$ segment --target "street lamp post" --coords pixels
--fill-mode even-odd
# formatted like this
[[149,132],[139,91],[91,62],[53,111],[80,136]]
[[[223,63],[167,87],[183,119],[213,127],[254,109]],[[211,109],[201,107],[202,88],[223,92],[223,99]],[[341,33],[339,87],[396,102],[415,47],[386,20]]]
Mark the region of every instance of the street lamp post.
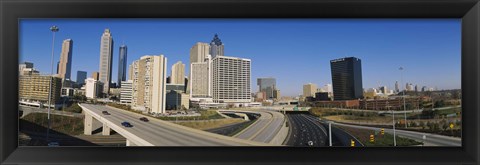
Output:
[[[405,95],[405,90],[406,90],[404,86],[404,89],[402,93],[404,94],[402,94],[403,96],[402,95],[403,100],[404,114],[405,120],[404,118],[405,124],[405,128],[407,128],[407,121],[406,110]],[[403,85],[403,67],[400,67],[399,69],[401,73],[401,82]]]
[[54,47],[55,37],[55,33],[59,31],[59,29],[57,26],[53,26],[49,29],[52,31],[52,44],[51,61],[51,72],[49,84],[48,102],[48,112],[47,119],[48,121],[47,136],[46,140],[48,144],[49,139],[50,123],[51,125],[50,116],[51,103],[52,91],[52,86],[53,72],[54,54]]
[[[392,108],[391,114],[392,112],[392,118],[393,132],[393,136],[394,146],[396,146],[396,139],[395,124],[395,118],[394,113]],[[388,100],[387,101],[386,103],[387,111],[391,110],[390,109],[390,108]]]

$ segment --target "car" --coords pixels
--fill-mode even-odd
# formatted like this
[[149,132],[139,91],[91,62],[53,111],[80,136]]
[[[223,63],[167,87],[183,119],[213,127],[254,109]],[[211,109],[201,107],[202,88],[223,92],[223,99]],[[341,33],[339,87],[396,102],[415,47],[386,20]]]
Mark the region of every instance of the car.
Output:
[[309,146],[313,146],[314,142],[313,144],[313,141],[308,141],[307,144]]
[[49,142],[48,145],[49,147],[53,147],[60,146],[59,143],[60,142],[54,142],[56,141],[52,142]]
[[146,122],[150,121],[147,119],[149,118],[144,117],[141,117],[140,120]]
[[110,115],[111,114],[107,111],[102,111],[102,114],[106,115]]
[[122,126],[127,127],[133,127],[133,125],[132,125],[128,122],[125,121],[121,123]]

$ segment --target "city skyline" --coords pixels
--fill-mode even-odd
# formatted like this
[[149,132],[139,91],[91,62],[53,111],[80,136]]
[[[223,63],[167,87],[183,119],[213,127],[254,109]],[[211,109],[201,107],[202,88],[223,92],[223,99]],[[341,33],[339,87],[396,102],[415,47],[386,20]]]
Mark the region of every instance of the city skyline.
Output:
[[[197,42],[209,42],[213,35],[217,34],[225,46],[226,56],[238,56],[252,60],[252,74],[251,79],[252,93],[258,90],[255,84],[256,78],[267,77],[273,77],[277,79],[277,87],[282,91],[282,95],[295,96],[301,93],[303,84],[311,82],[320,86],[332,83],[330,74],[329,65],[330,60],[349,56],[353,56],[362,59],[363,88],[369,88],[383,86],[393,89],[395,81],[400,81],[400,66],[405,67],[403,84],[410,83],[421,86],[438,87],[438,89],[449,89],[460,88],[460,20],[455,19],[427,20],[418,21],[414,20],[334,20],[267,20],[263,22],[250,20],[193,20],[184,19],[180,20],[164,19],[139,21],[123,20],[21,20],[20,62],[33,62],[36,69],[43,73],[48,73],[49,59],[44,57],[50,53],[51,42],[45,42],[51,39],[51,34],[48,30],[48,26],[55,25],[60,27],[55,44],[55,61],[58,61],[60,53],[59,45],[62,40],[70,38],[76,41],[73,48],[72,77],[76,77],[76,70],[87,71],[88,75],[98,70],[99,38],[106,27],[110,29],[114,40],[124,42],[129,45],[129,53],[128,64],[144,55],[151,54],[164,54],[171,62],[167,64],[167,68],[173,65],[175,61],[182,61],[188,64],[190,48]],[[132,25],[138,25],[143,28],[152,29],[163,27],[154,31],[145,30],[149,35],[138,35],[145,33],[131,29]],[[318,74],[295,72],[298,70],[311,70]],[[287,27],[278,28],[266,31],[270,27],[275,27],[279,25],[287,25]],[[201,26],[197,29],[184,27],[192,24]],[[117,68],[118,59],[114,57],[112,67]],[[116,80],[116,69],[113,69],[111,80]],[[154,38],[161,35],[162,40]],[[113,51],[119,47],[114,45]],[[292,61],[292,57],[299,58]],[[368,42],[361,40],[367,38]],[[174,33],[183,31],[186,33]],[[186,66],[185,70],[191,70]]]

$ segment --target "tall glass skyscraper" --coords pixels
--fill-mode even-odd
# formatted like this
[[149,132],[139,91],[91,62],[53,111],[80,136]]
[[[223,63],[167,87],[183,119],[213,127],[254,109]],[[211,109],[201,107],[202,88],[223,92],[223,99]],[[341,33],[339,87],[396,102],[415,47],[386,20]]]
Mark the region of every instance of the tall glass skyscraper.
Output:
[[77,84],[82,85],[80,84],[85,84],[85,80],[87,77],[87,72],[83,71],[77,71],[77,76],[76,80]]
[[362,74],[361,67],[361,60],[357,58],[353,57],[349,57],[347,58],[343,58],[332,60],[330,61],[331,67],[331,73],[332,77],[333,89],[334,100],[352,100],[362,98],[363,96]]
[[125,45],[121,45],[119,49],[119,59],[118,70],[118,74],[117,83],[119,88],[121,87],[121,83],[122,81],[126,81],[126,76],[127,58],[127,46]]
[[103,93],[108,95],[109,93],[110,86],[111,80],[112,58],[113,50],[113,39],[109,29],[105,29],[105,30],[101,38],[100,53],[99,74],[99,81],[103,83],[104,85],[103,89]]
[[210,54],[212,59],[218,56],[224,56],[224,46],[220,39],[219,38],[217,34],[215,34],[213,39],[212,40],[210,44]]

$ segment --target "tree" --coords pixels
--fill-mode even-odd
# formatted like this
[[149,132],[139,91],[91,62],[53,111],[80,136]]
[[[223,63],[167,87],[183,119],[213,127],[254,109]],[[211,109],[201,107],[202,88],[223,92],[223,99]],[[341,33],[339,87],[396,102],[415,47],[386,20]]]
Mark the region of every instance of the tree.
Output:
[[445,104],[444,100],[437,100],[439,101],[435,101],[435,103],[434,107],[444,107],[445,105]]
[[425,122],[424,121],[420,121],[419,124],[420,127],[422,127],[422,129],[425,129]]

